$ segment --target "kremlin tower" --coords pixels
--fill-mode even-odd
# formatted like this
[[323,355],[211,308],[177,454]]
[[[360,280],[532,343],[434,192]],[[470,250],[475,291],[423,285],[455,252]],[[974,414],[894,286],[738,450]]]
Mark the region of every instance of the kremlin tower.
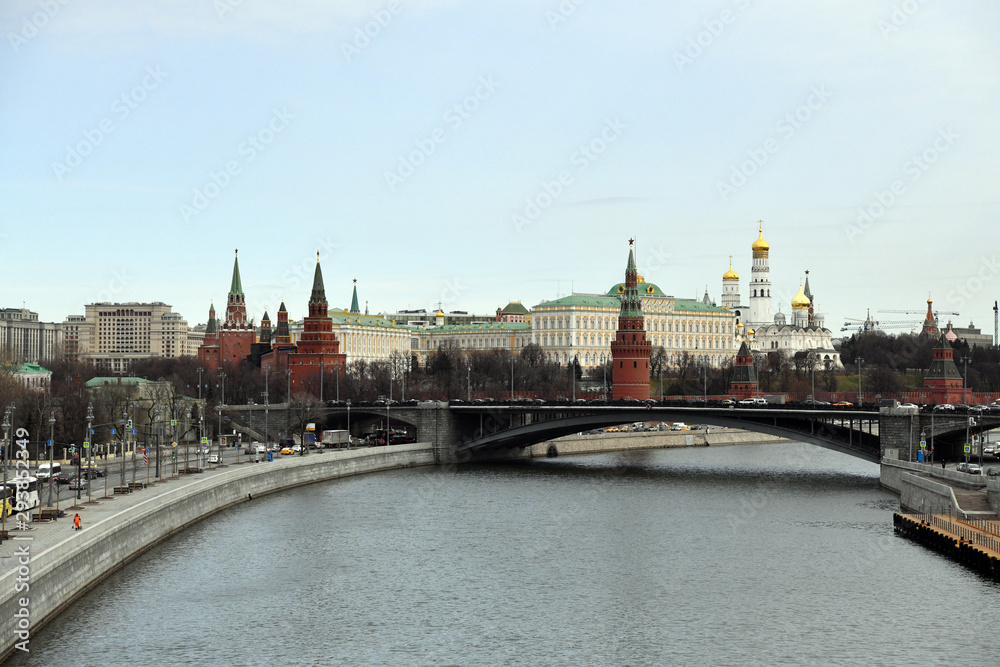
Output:
[[650,396],[649,378],[650,374],[649,363],[652,345],[646,336],[640,298],[637,287],[638,275],[632,248],[634,240],[629,240],[629,254],[625,277],[624,290],[620,297],[621,301],[620,313],[618,319],[618,329],[611,344],[612,368],[612,400],[619,400],[628,397],[639,400],[647,400]]
[[730,395],[736,400],[741,400],[758,397],[758,386],[755,366],[752,354],[746,341],[744,339],[737,354],[733,378],[730,385]]
[[242,361],[251,355],[252,346],[256,341],[256,331],[253,323],[247,319],[245,297],[242,288],[237,256],[234,265],[231,287],[227,299],[226,319],[220,324],[215,315],[214,302],[210,309],[205,339],[198,351],[198,359],[204,363],[209,372],[215,372],[222,362],[234,363]]

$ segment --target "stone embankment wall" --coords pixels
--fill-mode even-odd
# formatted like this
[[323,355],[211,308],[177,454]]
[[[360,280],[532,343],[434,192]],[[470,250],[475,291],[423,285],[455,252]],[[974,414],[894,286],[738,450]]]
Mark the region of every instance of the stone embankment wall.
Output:
[[707,433],[703,430],[691,431],[669,431],[604,433],[588,435],[572,435],[537,444],[527,449],[526,456],[537,457],[591,453],[600,453],[630,450],[655,449],[682,447],[695,447],[789,442],[789,440],[765,434],[731,429],[710,429]]
[[[17,558],[6,560],[15,566],[0,576],[0,636],[3,640],[0,661],[16,649],[19,614],[28,613],[32,632],[45,624],[75,599],[157,543],[214,513],[248,499],[248,494],[258,496],[301,485],[342,477],[384,470],[435,464],[434,452],[430,442],[407,445],[284,458],[268,463],[235,465],[216,474],[187,477],[138,492],[148,498],[85,526],[82,532],[66,531],[66,537],[53,544],[5,541],[5,551],[30,544],[30,556],[20,573]],[[27,590],[18,591],[18,577],[26,573]]]

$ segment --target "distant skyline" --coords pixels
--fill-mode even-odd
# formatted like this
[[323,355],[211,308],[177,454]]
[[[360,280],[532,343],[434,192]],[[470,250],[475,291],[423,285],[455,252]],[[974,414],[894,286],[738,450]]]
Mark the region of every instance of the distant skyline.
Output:
[[515,299],[528,307],[575,291],[602,292],[623,279],[629,237],[635,237],[639,273],[677,298],[719,297],[730,255],[747,301],[751,245],[760,219],[770,246],[774,309],[787,312],[806,270],[827,326],[838,336],[844,320],[887,309],[925,310],[927,297],[956,324],[993,332],[993,302],[1000,297],[1000,264],[994,250],[998,214],[996,109],[1000,107],[1000,6],[982,0],[952,3],[844,0],[834,4],[739,0],[676,3],[581,0],[302,0],[276,4],[263,0],[165,1],[12,0],[1,5],[0,114],[0,307],[25,307],[56,323],[96,301],[164,301],[193,325],[206,321],[210,301],[224,305],[236,247],[249,310],[258,322],[266,307],[273,317],[282,298],[296,320],[304,315],[318,250],[331,307],[349,307],[354,277],[371,313],[435,307],[487,314]]

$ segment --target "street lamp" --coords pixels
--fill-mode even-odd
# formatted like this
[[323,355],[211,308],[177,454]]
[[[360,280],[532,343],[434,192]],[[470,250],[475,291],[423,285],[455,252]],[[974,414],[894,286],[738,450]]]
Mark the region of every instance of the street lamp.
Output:
[[967,370],[968,362],[971,360],[969,356],[963,356],[961,359],[964,365],[963,384],[963,405],[968,405],[967,394],[968,383],[967,380]]
[[48,421],[50,428],[49,451],[49,474],[47,480],[47,484],[48,490],[46,507],[52,507],[52,485],[54,476],[53,473],[53,460],[54,438],[54,426],[55,422],[54,411],[51,411]]
[[200,366],[196,368],[199,380],[198,383],[198,396],[199,402],[201,399],[202,382],[201,377],[204,369]]
[[920,450],[923,455],[924,462],[926,462],[926,433],[925,429],[922,429],[920,435]]
[[467,366],[467,402],[471,402],[471,362]]
[[[88,504],[92,502],[91,492],[89,480],[89,476],[90,472],[93,468],[93,448],[92,444],[93,434],[92,422],[94,417],[93,412],[93,403],[89,400],[87,408],[87,433],[83,443],[85,451],[89,453],[88,462],[88,482],[87,486],[88,492]],[[57,494],[57,509],[58,507],[58,492]]]
[[2,533],[0,533],[0,545],[3,541],[3,537],[6,533],[6,528],[5,521],[7,514],[8,497],[9,491],[7,484],[7,467],[9,447],[9,436],[12,425],[12,413],[15,405],[12,402],[5,410],[2,426],[4,433],[2,447],[3,469],[3,505],[0,509],[0,526],[2,526]]
[[858,406],[861,407],[863,406],[863,397],[861,379],[861,369],[864,359],[859,356],[857,360],[858,364]]
[[221,466],[223,453],[222,450],[222,442],[223,438],[222,431],[222,416],[223,406],[221,403],[217,405],[217,410],[219,423],[218,430],[218,437],[219,457],[218,466]]
[[814,402],[814,408],[816,399],[817,401],[815,390],[815,374],[816,352],[809,352],[807,357],[809,361],[810,365],[811,375],[811,382],[812,398]]
[[964,448],[965,457],[965,461],[967,465],[970,457],[969,452],[971,451],[971,447],[969,441],[969,434],[970,426],[975,425],[975,419],[972,417],[968,417],[966,425],[966,435]]
[[121,435],[122,443],[121,447],[122,455],[122,460],[120,468],[120,488],[124,489],[126,485],[125,478],[125,458],[127,446],[127,440],[126,427],[128,423],[128,419],[127,406],[123,411],[121,419]]

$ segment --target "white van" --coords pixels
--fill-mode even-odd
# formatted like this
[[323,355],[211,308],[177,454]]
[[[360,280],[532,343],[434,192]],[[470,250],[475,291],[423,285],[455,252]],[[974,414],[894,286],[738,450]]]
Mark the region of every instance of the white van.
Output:
[[51,464],[47,463],[43,463],[39,464],[36,477],[39,479],[48,479],[56,476],[61,473],[61,464],[57,462]]

